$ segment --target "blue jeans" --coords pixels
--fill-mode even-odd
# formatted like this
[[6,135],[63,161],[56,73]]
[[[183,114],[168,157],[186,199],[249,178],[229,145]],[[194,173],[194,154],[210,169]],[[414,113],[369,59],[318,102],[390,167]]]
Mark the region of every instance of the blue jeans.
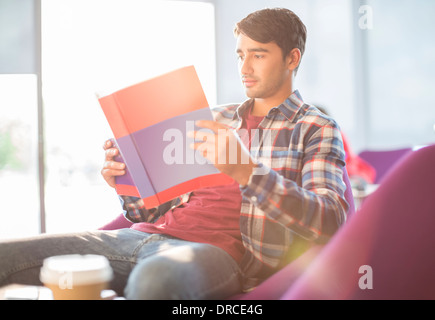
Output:
[[212,245],[181,240],[170,236],[155,234],[149,234],[130,229],[123,229],[112,231],[98,231],[68,234],[46,234],[31,238],[0,241],[0,286],[15,283],[35,285],[40,285],[39,273],[44,259],[50,256],[69,254],[97,254],[106,256],[109,260],[114,273],[114,279],[111,284],[111,288],[128,299],[225,299],[241,291],[241,279],[239,266],[233,258],[223,250]]

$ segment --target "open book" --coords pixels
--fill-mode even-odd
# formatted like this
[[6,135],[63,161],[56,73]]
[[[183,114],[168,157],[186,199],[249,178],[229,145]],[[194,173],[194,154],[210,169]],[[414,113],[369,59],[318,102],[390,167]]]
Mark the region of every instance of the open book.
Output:
[[212,114],[196,72],[194,66],[188,66],[131,86],[98,98],[99,102],[112,130],[116,143],[127,169],[125,175],[116,178],[116,189],[118,194],[142,198],[146,207],[151,208],[161,204],[181,195],[199,188],[230,183],[231,178],[217,170],[213,165],[202,159],[188,146],[193,142],[193,138],[187,138],[187,132],[199,129],[194,124],[196,120],[204,119],[213,120]]

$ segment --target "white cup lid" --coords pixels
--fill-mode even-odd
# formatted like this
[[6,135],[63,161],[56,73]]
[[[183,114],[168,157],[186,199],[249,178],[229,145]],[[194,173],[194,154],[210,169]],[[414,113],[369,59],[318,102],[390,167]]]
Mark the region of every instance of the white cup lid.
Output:
[[67,287],[69,286],[90,284],[110,281],[113,277],[113,273],[108,260],[106,257],[98,255],[69,255],[55,256],[45,259],[40,274],[40,281],[46,284],[54,284]]

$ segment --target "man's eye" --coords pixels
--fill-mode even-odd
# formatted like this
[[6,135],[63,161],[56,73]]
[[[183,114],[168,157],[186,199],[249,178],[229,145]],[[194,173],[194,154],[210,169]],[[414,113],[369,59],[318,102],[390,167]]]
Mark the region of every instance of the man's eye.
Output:
[[257,59],[261,59],[264,58],[264,55],[255,55],[256,60]]
[[236,58],[240,61],[243,61],[244,59],[244,57],[243,56],[239,56]]

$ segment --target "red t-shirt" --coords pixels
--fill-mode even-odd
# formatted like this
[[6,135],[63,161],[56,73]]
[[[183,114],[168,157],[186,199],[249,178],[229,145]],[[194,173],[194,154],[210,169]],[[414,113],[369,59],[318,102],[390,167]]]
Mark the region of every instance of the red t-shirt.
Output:
[[[165,234],[189,241],[212,244],[224,250],[232,256],[237,262],[241,261],[244,251],[239,224],[241,201],[242,198],[238,182],[234,181],[232,184],[228,185],[204,188],[197,190],[192,193],[188,202],[174,209],[169,211],[154,223],[141,223],[135,224],[133,228],[144,232]],[[263,117],[250,116],[250,112],[243,123],[243,128],[250,130],[257,128]]]

